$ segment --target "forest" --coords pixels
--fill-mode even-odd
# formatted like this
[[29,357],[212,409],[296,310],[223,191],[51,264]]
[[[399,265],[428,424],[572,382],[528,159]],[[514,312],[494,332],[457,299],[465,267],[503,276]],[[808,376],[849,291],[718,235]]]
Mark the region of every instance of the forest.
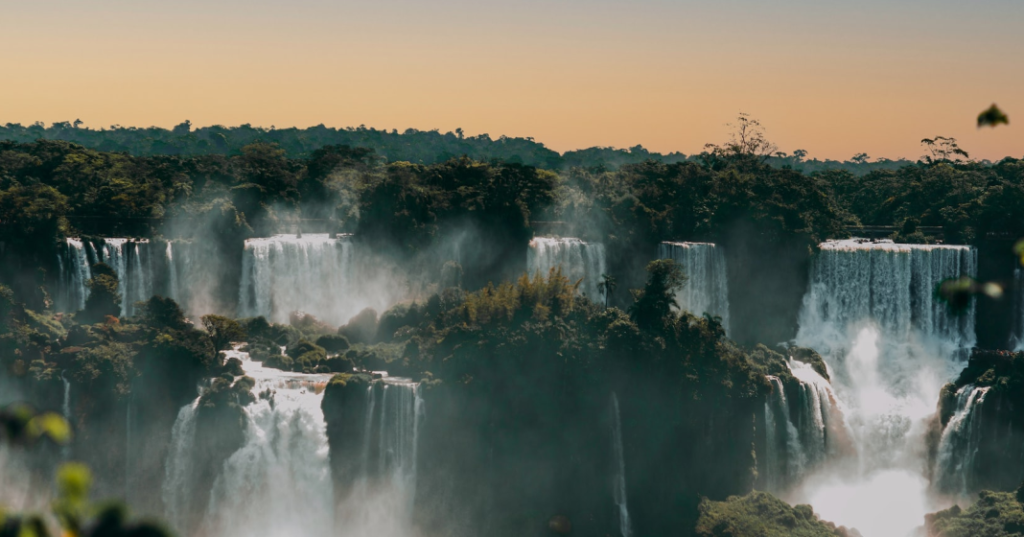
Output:
[[[890,238],[895,244],[968,246],[1007,261],[1005,272],[977,275],[1013,290],[1012,243],[1024,236],[1024,160],[972,161],[954,140],[940,137],[923,142],[921,160],[869,162],[866,154],[844,163],[776,152],[754,121],[753,134],[708,147],[700,155],[597,148],[559,154],[532,140],[423,130],[194,128],[187,122],[172,129],[82,129],[78,123],[0,127],[0,388],[32,405],[0,411],[0,442],[28,446],[28,479],[48,480],[68,441],[74,456],[91,469],[96,495],[124,500],[141,518],[90,502],[86,467],[64,466],[54,511],[58,524],[75,535],[243,534],[204,519],[204,506],[220,501],[219,468],[234,464],[254,427],[246,412],[263,404],[285,405],[284,386],[261,392],[237,352],[260,364],[257,368],[310,376],[303,387],[317,396],[329,453],[329,480],[339,500],[382,473],[404,446],[385,451],[384,405],[412,396],[419,455],[433,458],[418,471],[411,517],[422,535],[862,535],[769,494],[779,395],[795,421],[810,378],[831,380],[823,349],[777,344],[799,340],[798,318],[821,242],[854,237]],[[246,285],[228,277],[212,292],[224,307],[200,315],[169,297],[145,295],[124,314],[127,282],[105,261],[92,265],[87,285],[89,295],[75,311],[58,311],[69,240],[146,239],[154,252],[186,241],[209,244],[224,273],[241,272],[246,240],[277,235],[349,234],[354,245],[373,249],[375,263],[414,268],[424,279],[413,296],[380,310],[364,309],[344,324],[286,311],[287,320],[245,315],[238,294]],[[941,432],[965,413],[957,395],[982,389],[980,397],[1017,403],[1024,354],[1009,352],[1009,302],[977,297],[978,345],[957,380],[935,395],[928,465],[942,466]],[[977,470],[977,505],[938,510],[917,523],[930,536],[1011,535],[1023,532],[1020,483],[996,447]],[[666,240],[724,245],[729,279],[729,324],[718,314],[682,311],[677,294],[696,276],[671,259],[648,258]],[[533,274],[520,262],[535,236],[571,237],[603,245],[606,261],[597,296],[580,292],[588,283],[555,269]],[[194,449],[201,467],[189,469],[195,498],[169,509],[172,494],[146,483],[169,480],[177,431],[184,411],[194,409]],[[48,516],[0,510],[0,535],[45,535]],[[979,434],[1024,430],[1024,415],[987,408],[987,428]],[[628,467],[628,483],[609,496],[604,467]],[[40,426],[56,415],[69,423],[73,440]],[[833,424],[820,424],[837,454],[848,448]],[[264,506],[291,506],[288,490],[272,491]],[[409,378],[419,382],[409,394],[387,377]],[[475,237],[448,256],[454,235]],[[609,426],[618,431],[619,445],[600,436]]]

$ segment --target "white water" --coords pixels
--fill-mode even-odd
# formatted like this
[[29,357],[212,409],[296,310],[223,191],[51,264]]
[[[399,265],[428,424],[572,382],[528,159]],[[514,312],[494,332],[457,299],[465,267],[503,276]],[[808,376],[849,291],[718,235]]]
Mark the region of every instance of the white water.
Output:
[[773,392],[766,404],[766,461],[764,467],[767,474],[765,481],[767,490],[773,492],[784,492],[792,484],[833,457],[836,452],[835,428],[841,426],[841,419],[833,409],[836,401],[830,384],[809,365],[795,360],[790,360],[788,365],[792,374],[799,382],[796,404],[797,414],[793,416],[782,381],[778,377],[769,375],[768,379],[773,387]]
[[632,533],[630,518],[627,503],[627,493],[623,443],[620,411],[617,396],[613,391],[612,396],[613,422],[613,450],[616,460],[616,469],[614,479],[613,497],[617,507],[621,537],[630,537]]
[[195,485],[198,476],[195,466],[195,456],[196,416],[201,394],[195,400],[181,408],[172,429],[171,441],[165,467],[165,477],[162,488],[162,495],[168,523],[182,535],[187,535],[190,530],[189,515],[195,507],[193,502]]
[[287,323],[292,312],[304,312],[333,325],[342,325],[366,307],[373,307],[379,312],[409,295],[410,290],[397,284],[398,279],[378,268],[366,268],[357,255],[350,236],[340,236],[333,238],[326,234],[306,234],[300,238],[293,235],[277,235],[269,238],[249,239],[245,244],[239,301],[240,317],[263,316],[274,322]]
[[[244,407],[246,425],[244,446],[226,460],[220,475],[215,480],[204,524],[207,534],[225,537],[258,535],[270,537],[322,535],[333,523],[332,508],[333,496],[325,422],[321,407],[324,383],[329,381],[331,375],[308,375],[279,371],[250,360],[248,354],[236,350],[227,352],[227,358],[240,358],[245,373],[256,381],[252,393],[258,398],[256,402]],[[268,390],[272,391],[272,397],[259,398],[259,394]]]
[[[62,414],[65,420],[69,425],[73,423],[73,419],[71,409],[71,385],[65,375],[65,371],[61,371],[61,378],[63,386]],[[62,448],[62,456],[65,460],[69,458],[70,454],[70,444],[65,444]]]
[[961,388],[957,393],[957,404],[955,412],[943,431],[939,445],[933,484],[939,491],[956,494],[961,498],[969,498],[972,491],[971,478],[974,462],[980,446],[982,420],[980,412],[989,387],[976,387],[968,385]]
[[859,529],[865,537],[903,537],[922,524],[924,513],[936,507],[928,492],[924,435],[928,418],[933,417],[939,389],[963,367],[962,358],[974,343],[973,305],[964,316],[954,317],[934,298],[933,289],[943,279],[975,274],[976,254],[972,248],[957,246],[925,246],[851,240],[825,243],[813,264],[809,286],[801,313],[797,344],[818,350],[829,365],[836,395],[842,408],[854,455],[831,461],[804,479],[788,500],[811,504],[824,519]]
[[605,296],[598,288],[606,271],[606,264],[604,246],[599,243],[588,243],[576,238],[536,237],[530,241],[527,256],[527,271],[532,276],[538,273],[545,277],[552,268],[561,267],[563,275],[573,282],[582,278],[580,292],[595,302],[604,304]]
[[662,259],[673,259],[683,267],[688,280],[675,296],[680,309],[699,316],[705,313],[721,317],[723,327],[729,332],[729,310],[726,263],[723,249],[712,243],[682,242],[662,242],[659,246],[658,257]]
[[424,408],[418,383],[399,378],[386,378],[367,390],[367,410],[364,423],[361,474],[347,498],[340,498],[339,524],[346,529],[345,535],[357,537],[399,537],[417,534],[411,519],[415,502],[417,481],[419,435],[424,415]]
[[120,316],[130,316],[136,313],[135,302],[146,300],[153,295],[154,285],[154,277],[152,260],[149,249],[149,241],[145,239],[132,240],[121,238],[107,238],[95,244],[90,241],[68,238],[64,252],[58,258],[60,272],[60,282],[56,304],[59,310],[68,312],[82,310],[89,295],[87,283],[92,276],[91,269],[92,265],[102,262],[110,266],[116,274],[122,299]]

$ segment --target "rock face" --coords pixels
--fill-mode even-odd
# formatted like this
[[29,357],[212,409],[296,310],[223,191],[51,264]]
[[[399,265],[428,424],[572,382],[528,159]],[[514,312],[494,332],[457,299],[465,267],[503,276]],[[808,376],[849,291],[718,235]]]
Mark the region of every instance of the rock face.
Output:
[[[349,499],[391,488],[388,494],[413,504],[407,518],[419,531],[457,536],[481,534],[512,535],[574,534],[583,535],[621,535],[625,529],[616,489],[620,474],[629,503],[629,521],[636,534],[687,533],[697,521],[698,490],[719,499],[752,486],[755,401],[694,403],[683,394],[624,384],[615,387],[619,400],[622,461],[616,456],[615,423],[610,386],[578,386],[568,392],[540,381],[528,387],[511,380],[490,390],[471,385],[419,383],[410,396],[401,396],[400,379],[375,379],[366,374],[340,374],[327,386],[323,402],[340,520],[362,521],[352,510],[360,504]],[[396,453],[403,444],[392,446],[388,423],[415,425],[414,475],[393,466]],[[396,409],[412,403],[413,414],[405,418],[393,415]],[[552,516],[571,523],[551,526]],[[392,510],[392,517],[402,519],[403,514]],[[708,464],[691,464],[704,459]]]

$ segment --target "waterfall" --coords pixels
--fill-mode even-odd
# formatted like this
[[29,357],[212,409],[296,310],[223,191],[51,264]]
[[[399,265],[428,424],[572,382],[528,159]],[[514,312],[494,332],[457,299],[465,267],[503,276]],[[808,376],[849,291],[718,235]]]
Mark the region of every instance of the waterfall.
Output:
[[168,522],[182,534],[189,534],[189,515],[195,507],[192,502],[196,480],[195,457],[196,417],[201,395],[194,400],[181,408],[172,429],[171,441],[165,467],[165,477],[162,488],[162,498],[165,508]]
[[101,241],[84,241],[80,239],[67,238],[64,252],[58,257],[60,273],[57,309],[69,312],[82,310],[90,293],[86,283],[92,278],[91,265],[102,262],[110,266],[116,274],[122,299],[120,316],[130,316],[135,314],[135,303],[149,299],[154,293],[154,269],[149,247],[149,241],[145,239],[106,238]]
[[[63,385],[62,415],[70,427],[73,421],[70,398],[71,394],[71,386],[70,381],[66,378],[65,371],[62,370],[60,375]],[[66,444],[61,447],[62,459],[67,460],[70,456],[70,444]]]
[[58,256],[60,275],[58,298],[56,306],[59,310],[69,312],[78,311],[84,308],[88,293],[86,283],[91,277],[91,269],[85,246],[82,241],[78,239],[69,238],[65,240],[66,246]]
[[808,364],[790,359],[789,365],[791,372],[799,381],[800,390],[799,405],[800,410],[797,428],[799,432],[803,455],[808,466],[824,462],[830,454],[831,450],[829,443],[829,422],[832,418],[832,390],[830,384]]
[[989,387],[976,387],[968,385],[958,389],[956,411],[943,431],[939,445],[933,482],[939,491],[958,494],[962,498],[969,497],[973,490],[970,485],[974,462],[980,446],[983,419],[979,414]]
[[1024,351],[1024,271],[1020,268],[1016,268],[1014,272],[1014,279],[1015,287],[1013,295],[1014,304],[1013,307],[1013,318],[1014,320],[1011,344],[1017,352]]
[[226,536],[319,536],[333,526],[333,490],[329,466],[329,449],[321,404],[324,387],[331,376],[291,373],[265,367],[249,358],[248,354],[236,350],[225,353],[241,360],[245,374],[256,381],[252,391],[257,400],[243,408],[247,422],[244,445],[227,459],[214,483],[204,524],[207,534]]
[[662,242],[659,246],[658,257],[662,259],[672,259],[681,265],[688,279],[676,295],[680,310],[687,311],[699,316],[705,313],[721,317],[723,326],[728,332],[729,324],[729,311],[726,261],[723,249],[712,243],[684,242]]
[[599,243],[588,243],[576,238],[537,237],[530,241],[527,256],[527,270],[531,276],[538,273],[545,277],[552,268],[561,267],[563,274],[573,282],[582,278],[580,292],[595,302],[604,303],[604,296],[598,288],[606,271],[606,266],[604,246]]
[[[805,476],[801,490],[791,501],[811,504],[825,519],[857,528],[865,535],[904,535],[919,525],[929,506],[924,446],[928,420],[934,415],[936,393],[963,367],[963,359],[975,342],[973,303],[964,315],[955,316],[934,296],[934,287],[943,279],[975,274],[977,253],[967,246],[903,245],[885,241],[848,240],[825,242],[811,267],[809,287],[799,316],[798,345],[819,350],[829,367],[837,403],[842,407],[852,455],[822,466],[814,476]],[[815,406],[813,393],[807,393],[810,409]]]
[[387,377],[368,388],[360,467],[360,475],[348,498],[340,498],[339,524],[346,528],[346,535],[361,537],[382,536],[400,536],[413,534],[412,517],[417,485],[419,436],[424,415],[424,404],[418,384],[407,379]]
[[334,325],[343,324],[365,307],[370,305],[381,307],[379,303],[369,304],[360,302],[356,297],[365,295],[366,290],[356,279],[354,248],[349,235],[332,238],[326,234],[307,234],[299,238],[294,235],[279,235],[269,238],[250,239],[245,242],[239,304],[241,316],[264,316],[275,322],[287,323],[291,312],[305,312]]
[[168,266],[168,293],[169,297],[175,300],[184,311],[185,307],[181,299],[181,290],[188,287],[187,285],[183,286],[180,280],[179,272],[175,258],[174,253],[173,243],[169,240],[166,244],[165,256]]
[[132,416],[132,411],[134,404],[134,399],[135,393],[134,386],[130,386],[130,393],[126,405],[126,435],[125,439],[124,470],[125,474],[124,479],[125,494],[124,497],[126,501],[132,498],[131,494],[133,489],[132,476],[133,469],[131,464],[132,460],[133,423]]
[[71,384],[67,379],[63,370],[61,373],[61,377],[63,385],[63,391],[62,414],[66,421],[70,424],[72,420],[71,411],[70,400]]
[[792,408],[781,379],[773,375],[766,376],[774,389],[765,404],[766,434],[766,489],[773,492],[781,492],[820,465],[828,461],[835,454],[833,430],[839,418],[833,415],[833,402],[835,397],[830,384],[809,365],[795,360],[790,360],[788,366],[797,383],[795,408]]
[[621,537],[630,537],[632,532],[627,503],[627,493],[623,443],[622,438],[621,417],[617,396],[613,391],[612,396],[613,452],[616,459],[616,465],[614,481],[613,497],[618,509],[620,532]]

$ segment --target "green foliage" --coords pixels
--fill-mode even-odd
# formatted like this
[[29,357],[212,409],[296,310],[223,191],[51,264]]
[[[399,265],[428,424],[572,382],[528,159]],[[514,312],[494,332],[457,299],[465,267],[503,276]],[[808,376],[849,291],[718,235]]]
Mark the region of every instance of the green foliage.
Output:
[[928,535],[938,537],[1005,537],[1024,533],[1024,509],[1014,493],[982,491],[974,505],[964,510],[957,506],[932,514],[926,515],[925,527]]
[[704,499],[700,505],[700,516],[696,529],[696,535],[703,537],[845,537],[860,536],[855,530],[850,530],[819,519],[809,505],[800,505],[793,507],[765,492],[755,491],[741,497],[734,496],[721,503]]
[[141,322],[155,328],[167,328],[173,330],[184,330],[190,328],[190,323],[187,321],[183,312],[177,303],[173,299],[155,296],[148,300],[140,303],[139,314]]
[[661,259],[650,262],[647,266],[648,279],[643,290],[632,290],[634,302],[630,309],[630,314],[632,318],[641,329],[663,329],[662,322],[669,317],[672,310],[678,307],[675,297],[676,291],[682,287],[686,280],[681,266],[672,259]]
[[1008,117],[996,104],[992,104],[991,107],[980,113],[977,119],[977,124],[979,128],[985,126],[994,127],[1001,124],[1005,125],[1009,125]]
[[344,336],[335,334],[330,336],[330,334],[321,336],[316,341],[316,346],[322,347],[326,351],[329,353],[336,353],[347,350],[350,346],[348,339]]
[[90,293],[85,305],[85,309],[81,313],[82,321],[88,323],[97,323],[110,316],[117,318],[120,312],[121,298],[117,276],[113,269],[104,263],[98,263],[92,267],[92,277],[87,283]]
[[44,438],[58,444],[67,444],[71,439],[72,434],[70,426],[61,415],[50,412],[37,412],[32,407],[22,404],[14,404],[0,410],[0,442],[23,444],[30,444]]
[[235,342],[244,341],[247,337],[247,332],[240,323],[227,317],[212,314],[206,315],[201,318],[203,326],[213,341],[216,350],[224,350],[230,348],[231,343]]

